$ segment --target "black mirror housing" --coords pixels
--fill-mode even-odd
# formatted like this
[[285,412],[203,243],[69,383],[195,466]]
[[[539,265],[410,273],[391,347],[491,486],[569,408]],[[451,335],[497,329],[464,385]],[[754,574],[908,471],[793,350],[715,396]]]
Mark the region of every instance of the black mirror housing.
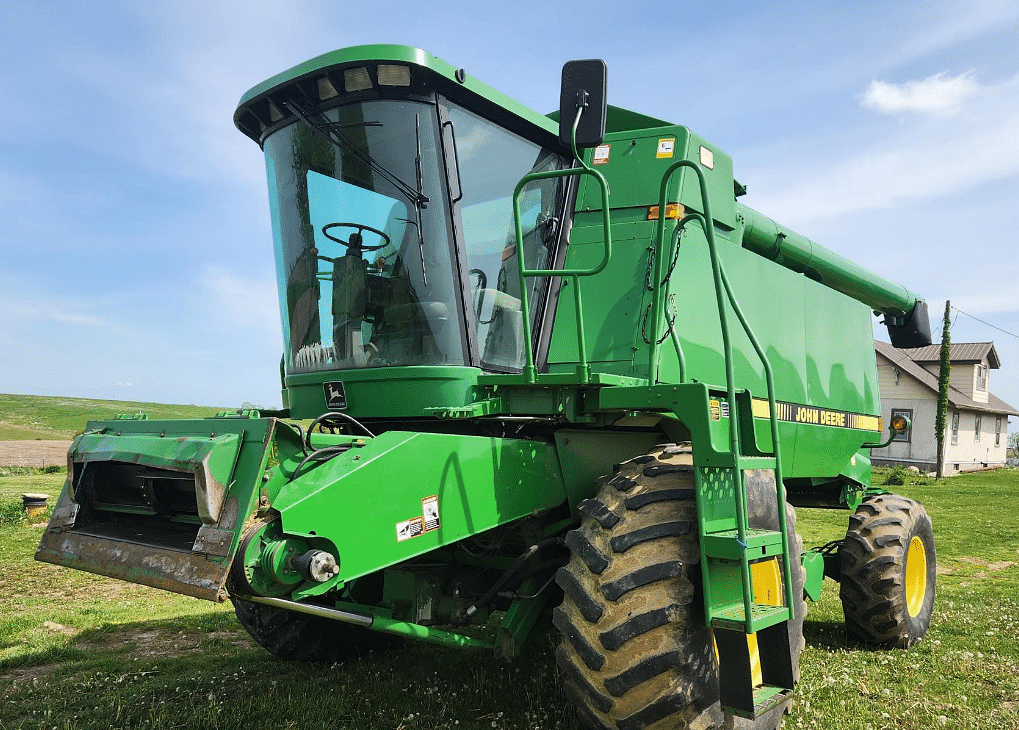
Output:
[[567,147],[571,146],[572,131],[579,105],[583,107],[583,112],[576,135],[577,149],[594,147],[602,143],[606,130],[606,115],[607,111],[606,92],[607,65],[602,59],[571,60],[563,65],[559,117],[559,138],[561,143]]

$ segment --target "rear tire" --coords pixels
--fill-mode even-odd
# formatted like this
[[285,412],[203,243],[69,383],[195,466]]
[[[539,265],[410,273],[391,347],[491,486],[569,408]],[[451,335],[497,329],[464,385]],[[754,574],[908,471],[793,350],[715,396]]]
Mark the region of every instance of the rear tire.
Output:
[[[556,577],[564,592],[564,602],[554,610],[553,621],[564,637],[556,653],[566,695],[572,700],[584,725],[595,730],[636,730],[674,728],[740,728],[772,730],[780,725],[784,706],[752,722],[725,715],[719,704],[718,675],[711,629],[705,626],[700,581],[700,556],[691,450],[668,445],[624,463],[614,477],[600,479],[598,495],[577,505],[583,516],[581,526],[566,535],[572,558]],[[805,605],[802,599],[803,568],[798,561],[794,563],[795,620],[790,622],[791,650],[797,673]],[[748,500],[751,527],[777,528],[776,497],[751,494]],[[795,532],[795,516],[788,513],[792,554],[798,557],[802,544]]]
[[922,503],[898,495],[885,494],[867,498],[851,517],[845,541],[839,551],[841,570],[840,597],[842,601],[847,632],[862,642],[882,647],[907,648],[922,639],[929,627],[933,611],[936,577],[936,554],[931,521]]
[[373,648],[381,648],[391,637],[337,621],[231,597],[238,621],[258,644],[278,658],[291,661],[332,662],[343,660]]

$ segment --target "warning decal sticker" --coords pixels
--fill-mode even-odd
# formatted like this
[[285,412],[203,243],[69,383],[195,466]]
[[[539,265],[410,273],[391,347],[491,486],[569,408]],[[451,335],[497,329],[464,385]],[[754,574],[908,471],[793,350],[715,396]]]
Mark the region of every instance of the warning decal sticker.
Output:
[[674,154],[675,140],[674,138],[658,139],[656,158],[660,159],[665,158],[672,158]]
[[422,517],[416,517],[396,524],[397,541],[400,542],[417,536],[422,534],[424,530]]
[[597,165],[600,164],[607,164],[609,161],[610,149],[611,145],[605,144],[596,147],[593,154],[593,164]]
[[433,495],[422,499],[422,508],[424,524],[424,531],[429,531],[438,529],[440,525],[438,501],[437,495]]

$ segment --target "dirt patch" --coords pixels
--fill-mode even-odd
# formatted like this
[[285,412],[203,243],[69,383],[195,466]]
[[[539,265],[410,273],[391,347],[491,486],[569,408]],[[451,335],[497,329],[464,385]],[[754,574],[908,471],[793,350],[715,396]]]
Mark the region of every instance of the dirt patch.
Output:
[[215,631],[211,632],[197,631],[187,632],[146,628],[135,628],[124,630],[115,630],[83,641],[73,642],[76,648],[87,650],[109,649],[133,643],[133,648],[125,652],[130,656],[144,658],[169,658],[178,657],[199,649],[203,641],[211,639],[220,639],[235,646],[247,644],[246,638],[238,632]]
[[990,562],[976,558],[965,556],[957,558],[962,562],[963,562],[993,571],[1002,571],[1017,564],[1011,561],[1004,561]]
[[[9,690],[13,691],[19,688],[19,686],[26,683],[34,685],[38,685],[42,679],[46,678],[57,668],[57,664],[46,664],[25,668],[9,670],[0,675],[4,680],[10,680],[10,685]],[[5,696],[6,692],[0,696]]]
[[81,632],[80,630],[50,621],[43,622],[43,627],[53,633],[61,633],[70,636],[74,636]]
[[67,453],[73,441],[15,440],[10,441],[0,441],[0,466],[13,466],[41,468],[54,465],[65,466],[67,462]]

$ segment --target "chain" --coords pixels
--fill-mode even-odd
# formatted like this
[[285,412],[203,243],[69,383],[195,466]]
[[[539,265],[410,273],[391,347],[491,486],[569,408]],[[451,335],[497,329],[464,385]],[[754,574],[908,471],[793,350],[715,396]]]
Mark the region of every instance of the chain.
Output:
[[[672,315],[668,322],[668,327],[663,335],[655,344],[660,345],[670,336],[673,331],[674,323],[678,316],[678,309],[675,302],[675,294],[670,294],[668,298],[668,302],[672,310]],[[647,334],[647,324],[652,305],[650,303],[645,311],[641,327],[641,333],[643,341],[647,344],[651,344]]]
[[[665,286],[672,274],[676,266],[682,243],[682,238],[686,232],[684,226],[680,225],[675,230],[673,234],[674,254],[671,262],[663,280],[660,286]],[[651,277],[654,263],[657,251],[657,246],[653,239],[649,252],[649,258],[645,280],[645,286],[647,291],[652,291],[652,286]]]

